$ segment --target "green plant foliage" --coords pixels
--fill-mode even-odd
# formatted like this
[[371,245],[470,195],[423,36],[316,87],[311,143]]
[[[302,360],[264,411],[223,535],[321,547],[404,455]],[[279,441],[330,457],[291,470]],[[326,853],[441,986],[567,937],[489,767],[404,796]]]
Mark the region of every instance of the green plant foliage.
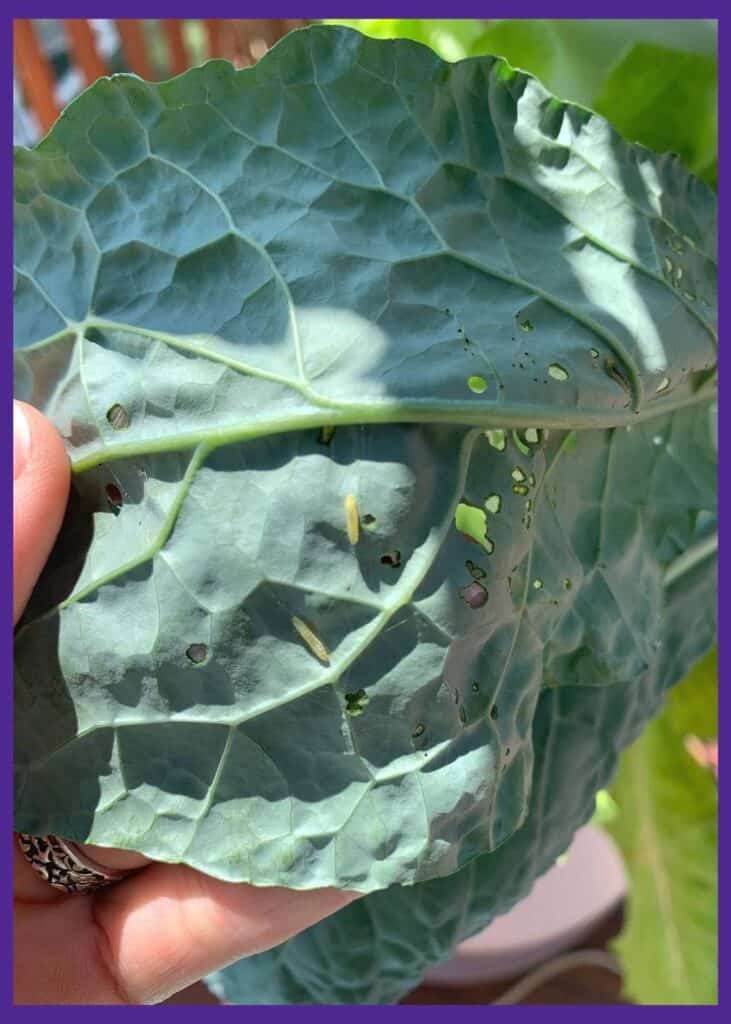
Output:
[[698,54],[686,53],[647,43],[638,43],[631,48],[612,69],[593,104],[629,141],[637,141],[659,152],[674,151],[679,153],[691,169],[714,186],[716,182],[718,76],[716,59]]
[[645,1004],[715,1005],[717,996],[717,789],[712,772],[693,761],[684,744],[689,735],[713,740],[717,735],[717,659],[714,651],[671,693],[664,711],[622,756],[619,773],[610,790],[619,811],[608,827],[621,846],[631,881],[628,921],[616,948],[623,961],[626,992],[633,1001]]
[[487,52],[481,47],[485,31],[485,23],[474,19],[329,19],[326,23],[349,26],[373,38],[380,39],[405,38],[429,46],[445,60],[455,61]]
[[292,33],[251,70],[215,61],[158,86],[126,76],[101,81],[72,104],[39,148],[15,153],[16,394],[45,410],[65,437],[74,470],[74,493],[62,534],[16,636],[16,829],[135,849],[227,879],[305,888],[336,884],[372,894],[276,952],[251,959],[219,980],[234,1001],[259,1001],[370,1002],[397,999],[431,962],[521,897],[589,817],[624,748],[715,637],[715,196],[677,161],[628,145],[598,115],[555,100],[533,79],[494,57],[449,64],[414,42],[369,40],[347,29],[320,27]]

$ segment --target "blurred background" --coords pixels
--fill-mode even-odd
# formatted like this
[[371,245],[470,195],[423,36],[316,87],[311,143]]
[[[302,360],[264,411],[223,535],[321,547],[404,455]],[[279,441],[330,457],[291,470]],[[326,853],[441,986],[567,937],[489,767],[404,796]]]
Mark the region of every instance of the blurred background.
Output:
[[[717,659],[714,651],[672,693],[664,711],[624,755],[610,791],[599,794],[594,821],[524,903],[458,950],[452,962],[431,972],[406,1003],[671,1004],[714,1004],[717,999]],[[689,168],[715,190],[717,182],[717,22],[710,20],[590,20],[366,19],[342,22],[378,38],[407,37],[431,47],[448,61],[492,52],[535,75],[556,95],[598,110],[626,137],[656,151],[679,153]],[[14,27],[14,144],[31,147],[45,135],[67,103],[102,75],[130,71],[148,80],[163,80],[216,56],[243,67],[256,63],[285,34],[309,23],[303,20],[84,20],[16,20]],[[176,1003],[216,1003],[201,984],[170,1000]]]

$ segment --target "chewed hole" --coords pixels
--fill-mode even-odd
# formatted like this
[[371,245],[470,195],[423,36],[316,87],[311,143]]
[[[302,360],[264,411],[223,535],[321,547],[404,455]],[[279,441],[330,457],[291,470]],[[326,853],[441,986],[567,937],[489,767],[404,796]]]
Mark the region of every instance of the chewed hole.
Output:
[[473,581],[472,583],[460,589],[460,595],[465,602],[473,609],[477,609],[483,606],[487,603],[489,595],[485,587],[477,581]]
[[381,556],[380,560],[383,565],[387,565],[393,568],[398,568],[401,564],[401,553],[397,550],[393,550],[385,553]]
[[112,483],[108,483],[105,488],[105,493],[109,504],[115,513],[123,506],[124,502],[122,493],[119,487]]
[[487,496],[484,503],[486,510],[492,514],[497,514],[501,511],[502,502],[501,495],[494,493]]
[[498,451],[504,451],[507,444],[506,431],[502,429],[493,429],[485,431],[485,435],[490,445]]
[[369,698],[365,690],[359,689],[358,691],[345,694],[346,706],[346,713],[354,717],[363,713],[369,701]]
[[203,662],[207,659],[208,649],[206,645],[201,643],[194,643],[189,646],[186,651],[187,658],[194,664],[199,664]]
[[106,419],[114,430],[120,430],[127,429],[130,425],[130,417],[125,407],[118,403],[114,403],[109,409],[106,414]]
[[563,382],[568,380],[570,375],[566,369],[561,365],[557,363],[551,363],[548,368],[548,375],[554,380]]
[[498,717],[498,707],[495,703],[490,709],[490,718],[495,721]]
[[376,521],[376,517],[369,513],[365,513],[361,518],[362,525],[366,526],[371,526],[375,525]]

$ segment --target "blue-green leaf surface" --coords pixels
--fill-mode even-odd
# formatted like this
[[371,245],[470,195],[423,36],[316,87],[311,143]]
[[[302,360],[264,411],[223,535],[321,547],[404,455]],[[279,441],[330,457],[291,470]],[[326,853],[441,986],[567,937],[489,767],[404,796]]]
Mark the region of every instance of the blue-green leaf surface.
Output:
[[[613,769],[617,752],[655,711],[666,688],[713,642],[716,197],[677,162],[625,144],[598,115],[554,100],[535,80],[490,57],[449,65],[413,42],[368,40],[346,29],[318,27],[290,35],[255,67],[237,72],[219,60],[158,86],[125,76],[101,81],[71,105],[39,148],[16,152],[16,393],[50,415],[66,439],[76,476],[63,533],[16,635],[16,828],[134,849],[224,878],[304,888],[335,885],[376,893],[275,955],[302,957],[302,969],[255,958],[279,998],[330,997],[388,999],[461,934],[513,903],[566,846]],[[429,949],[393,938],[392,968],[364,975],[380,913],[402,915],[415,943],[439,905]],[[313,954],[342,927],[354,930],[337,972]],[[668,624],[698,615],[696,633]]]

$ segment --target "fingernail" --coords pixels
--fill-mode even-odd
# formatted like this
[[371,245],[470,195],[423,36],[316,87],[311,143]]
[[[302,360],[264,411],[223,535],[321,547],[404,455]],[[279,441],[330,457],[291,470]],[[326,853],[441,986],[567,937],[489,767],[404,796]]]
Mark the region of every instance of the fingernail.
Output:
[[22,474],[30,456],[31,440],[31,432],[28,420],[19,402],[14,402],[13,423],[13,459],[14,479],[18,479]]

